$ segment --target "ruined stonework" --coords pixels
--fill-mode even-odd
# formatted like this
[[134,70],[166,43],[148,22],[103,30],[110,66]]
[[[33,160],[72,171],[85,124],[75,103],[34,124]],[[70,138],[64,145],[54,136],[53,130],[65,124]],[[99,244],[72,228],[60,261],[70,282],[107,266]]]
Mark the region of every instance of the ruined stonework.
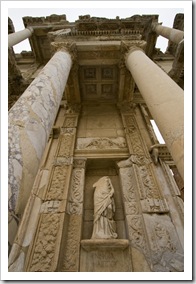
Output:
[[[179,46],[170,41],[168,51],[164,54],[155,48],[158,32],[158,15],[137,15],[124,19],[112,19],[93,17],[89,15],[82,16],[74,23],[69,23],[64,15],[53,15],[46,17],[23,17],[25,28],[33,28],[30,40],[33,52],[14,56],[13,50],[9,49],[9,101],[12,105],[14,95],[18,96],[25,84],[29,86],[9,111],[9,272],[184,272],[184,266],[184,207],[184,190],[182,169],[183,121],[180,112],[182,108],[182,76],[184,51],[182,41]],[[160,144],[151,124],[152,118],[158,122],[166,142]],[[181,17],[177,17],[174,24],[182,28]],[[176,100],[177,95],[179,108],[173,106]],[[182,37],[181,33],[174,32],[174,36]],[[171,120],[172,111],[176,118]],[[165,95],[172,98],[165,101]],[[10,23],[9,31],[14,30]]]

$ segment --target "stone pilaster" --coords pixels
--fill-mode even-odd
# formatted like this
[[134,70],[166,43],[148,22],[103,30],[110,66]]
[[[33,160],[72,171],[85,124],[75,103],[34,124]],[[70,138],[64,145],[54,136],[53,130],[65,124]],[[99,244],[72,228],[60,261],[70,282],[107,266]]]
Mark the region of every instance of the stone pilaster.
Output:
[[184,39],[184,33],[183,31],[172,28],[167,27],[159,24],[153,24],[152,27],[153,31],[155,31],[157,35],[160,35],[177,44]]
[[128,68],[136,83],[161,133],[174,160],[177,167],[182,177],[184,176],[184,110],[184,101],[183,90],[162,70],[151,60],[150,60],[140,48],[134,46],[129,49],[125,59],[127,68]]
[[23,30],[13,33],[8,35],[8,46],[9,48],[15,45],[28,38],[32,35],[33,31],[33,28],[29,27],[30,28],[27,28]]
[[60,264],[60,271],[69,272],[78,272],[79,270],[80,243],[82,231],[83,213],[84,186],[85,180],[85,172],[86,158],[75,158],[73,162],[73,168],[68,200],[67,207],[67,221],[65,225],[64,233],[66,237],[65,238],[63,244],[63,250],[61,258],[62,260]]

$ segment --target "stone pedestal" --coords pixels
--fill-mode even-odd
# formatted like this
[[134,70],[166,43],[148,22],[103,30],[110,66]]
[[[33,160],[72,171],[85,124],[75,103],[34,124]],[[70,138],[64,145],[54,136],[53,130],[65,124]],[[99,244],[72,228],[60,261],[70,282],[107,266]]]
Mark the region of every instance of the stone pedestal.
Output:
[[131,262],[130,255],[129,241],[125,239],[108,239],[106,240],[100,239],[81,240],[81,244],[80,271],[81,272],[128,272],[132,271],[132,266]]

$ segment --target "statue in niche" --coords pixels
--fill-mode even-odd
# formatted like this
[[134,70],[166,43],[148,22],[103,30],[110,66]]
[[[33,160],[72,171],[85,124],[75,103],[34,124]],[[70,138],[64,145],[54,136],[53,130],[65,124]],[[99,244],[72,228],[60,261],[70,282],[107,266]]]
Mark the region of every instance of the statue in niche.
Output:
[[94,222],[93,231],[91,239],[113,239],[117,238],[116,227],[115,221],[113,219],[114,214],[115,210],[114,198],[113,197],[114,193],[114,189],[110,179],[108,176],[103,176],[105,177],[100,178],[97,182],[93,184],[94,189],[95,187],[94,198]]

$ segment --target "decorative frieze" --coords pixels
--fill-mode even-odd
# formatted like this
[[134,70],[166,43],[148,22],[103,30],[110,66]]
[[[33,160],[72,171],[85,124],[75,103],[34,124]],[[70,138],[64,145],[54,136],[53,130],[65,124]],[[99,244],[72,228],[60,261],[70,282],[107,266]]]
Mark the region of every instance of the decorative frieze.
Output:
[[104,138],[78,138],[77,140],[76,149],[79,150],[91,150],[95,149],[99,150],[99,149],[103,150],[108,149],[117,149],[126,148],[126,142],[124,137],[110,138],[102,137]]

